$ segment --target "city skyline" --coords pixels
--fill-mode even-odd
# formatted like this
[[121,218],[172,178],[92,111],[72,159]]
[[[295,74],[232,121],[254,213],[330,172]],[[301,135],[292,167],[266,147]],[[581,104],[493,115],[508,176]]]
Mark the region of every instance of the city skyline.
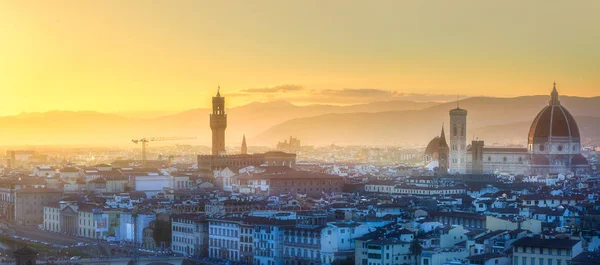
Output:
[[600,0],[569,1],[393,0],[236,0],[230,1],[166,0],[21,0],[0,2],[0,253],[2,265],[79,265],[596,265],[600,264],[600,48]]
[[559,82],[564,95],[587,97],[599,96],[600,77],[597,62],[600,58],[600,19],[593,13],[600,4],[589,0],[575,5],[537,1],[496,4],[469,1],[415,4],[393,1],[371,5],[354,2],[301,2],[205,3],[190,1],[177,3],[105,1],[101,3],[80,3],[61,1],[50,4],[20,1],[4,4],[0,11],[0,35],[5,40],[0,46],[0,80],[4,102],[0,107],[0,116],[57,110],[106,112],[111,113],[163,113],[210,107],[210,99],[219,83],[228,97],[228,108],[259,101],[286,100],[298,105],[319,104],[345,105],[392,99],[442,102],[455,100],[457,94],[466,97],[478,96],[511,97],[526,95],[546,95],[552,81]]

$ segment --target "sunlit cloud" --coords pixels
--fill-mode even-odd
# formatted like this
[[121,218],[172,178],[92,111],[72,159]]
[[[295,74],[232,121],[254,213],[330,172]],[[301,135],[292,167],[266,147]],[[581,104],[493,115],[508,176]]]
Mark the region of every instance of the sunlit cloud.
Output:
[[279,86],[260,88],[252,88],[241,90],[241,92],[252,93],[272,93],[283,92],[300,91],[304,89],[302,86],[296,85],[279,85]]
[[297,85],[281,85],[271,87],[243,89],[238,92],[227,94],[228,97],[237,98],[241,100],[254,101],[266,101],[283,100],[299,104],[330,104],[337,105],[360,104],[379,101],[400,100],[422,102],[442,102],[455,101],[457,97],[466,98],[466,95],[433,94],[423,93],[406,93],[392,90],[373,88],[353,88],[331,89],[307,89],[303,86]]

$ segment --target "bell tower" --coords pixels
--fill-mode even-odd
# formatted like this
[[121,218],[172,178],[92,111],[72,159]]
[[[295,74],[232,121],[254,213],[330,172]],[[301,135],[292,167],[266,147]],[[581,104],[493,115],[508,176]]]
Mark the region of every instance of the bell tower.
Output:
[[225,98],[220,96],[220,85],[216,96],[212,98],[212,114],[210,114],[210,125],[212,132],[212,156],[220,155],[224,155],[226,151],[225,148],[225,132],[227,125],[227,115],[224,110]]
[[450,117],[450,162],[450,166],[449,170],[451,174],[466,174],[466,154],[467,116],[467,110],[460,108],[457,104],[457,108],[453,109],[449,111]]

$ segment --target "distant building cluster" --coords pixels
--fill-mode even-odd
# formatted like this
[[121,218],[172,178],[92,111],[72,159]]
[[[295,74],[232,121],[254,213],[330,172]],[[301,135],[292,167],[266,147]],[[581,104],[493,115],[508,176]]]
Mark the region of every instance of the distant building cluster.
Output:
[[276,148],[280,151],[296,153],[297,152],[301,150],[300,140],[297,138],[290,136],[289,140],[287,140],[287,139],[282,142],[278,142]]

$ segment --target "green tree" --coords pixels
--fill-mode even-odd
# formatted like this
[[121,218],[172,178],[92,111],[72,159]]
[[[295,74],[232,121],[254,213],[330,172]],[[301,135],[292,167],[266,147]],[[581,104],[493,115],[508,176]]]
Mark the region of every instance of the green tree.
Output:
[[422,247],[417,239],[415,238],[411,243],[409,250],[411,254],[414,258],[415,259],[415,263],[417,264],[419,263],[419,259],[417,257],[421,255],[422,251]]
[[171,225],[170,220],[163,220],[157,219],[156,221],[155,219],[155,224],[153,233],[153,237],[156,243],[156,247],[162,249],[163,247],[167,247],[170,245],[171,237]]

